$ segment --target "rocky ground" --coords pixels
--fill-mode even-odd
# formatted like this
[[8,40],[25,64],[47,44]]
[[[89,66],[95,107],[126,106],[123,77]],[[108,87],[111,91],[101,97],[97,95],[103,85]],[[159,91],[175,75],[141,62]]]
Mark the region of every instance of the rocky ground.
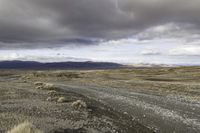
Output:
[[29,121],[39,129],[47,133],[93,133],[97,132],[130,133],[172,132],[183,133],[198,133],[200,130],[200,83],[200,68],[196,67],[189,67],[185,68],[139,68],[115,70],[66,71],[62,70],[46,71],[32,71],[2,70],[0,73],[0,132],[4,133],[13,127],[25,121]]

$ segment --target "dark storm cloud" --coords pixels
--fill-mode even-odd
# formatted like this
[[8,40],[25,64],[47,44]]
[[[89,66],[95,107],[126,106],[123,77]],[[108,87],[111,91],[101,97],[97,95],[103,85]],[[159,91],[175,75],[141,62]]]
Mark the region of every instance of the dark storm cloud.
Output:
[[64,40],[75,38],[90,38],[113,39],[127,37],[136,35],[154,26],[160,25],[164,25],[168,23],[172,23],[180,26],[180,29],[185,27],[184,34],[182,30],[175,30],[181,35],[185,35],[185,31],[189,34],[199,34],[200,16],[200,0],[0,0],[0,47],[8,45],[11,47],[17,44],[18,45],[23,42],[41,42],[45,41],[48,42]]

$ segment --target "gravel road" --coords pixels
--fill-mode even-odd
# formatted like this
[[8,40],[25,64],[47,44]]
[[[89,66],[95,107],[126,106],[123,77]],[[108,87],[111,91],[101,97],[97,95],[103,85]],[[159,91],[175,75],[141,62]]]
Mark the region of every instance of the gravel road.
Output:
[[80,94],[84,95],[92,99],[99,101],[104,104],[110,107],[119,112],[132,116],[132,118],[140,123],[145,126],[152,129],[156,132],[169,133],[200,133],[200,103],[196,102],[188,102],[182,98],[174,96],[168,96],[166,97],[157,95],[141,93],[137,93],[132,91],[123,89],[123,90],[113,88],[109,87],[87,86],[80,86],[61,84],[55,84],[66,91],[71,91]]

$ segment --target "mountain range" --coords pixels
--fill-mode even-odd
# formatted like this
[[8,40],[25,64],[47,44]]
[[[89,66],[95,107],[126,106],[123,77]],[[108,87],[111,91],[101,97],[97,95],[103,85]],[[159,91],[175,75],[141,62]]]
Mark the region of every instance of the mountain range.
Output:
[[107,62],[89,62],[91,61],[84,62],[58,62],[44,63],[32,61],[21,61],[15,60],[17,61],[1,61],[0,64],[0,69],[111,69],[123,67],[123,65],[115,63]]

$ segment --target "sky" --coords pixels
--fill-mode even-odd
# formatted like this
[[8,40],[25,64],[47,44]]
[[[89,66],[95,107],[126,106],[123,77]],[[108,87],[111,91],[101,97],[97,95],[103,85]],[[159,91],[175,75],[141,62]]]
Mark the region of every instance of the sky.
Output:
[[32,61],[49,62],[72,61],[104,61],[128,64],[146,63],[161,64],[200,65],[200,0],[0,0],[0,60],[19,60]]

